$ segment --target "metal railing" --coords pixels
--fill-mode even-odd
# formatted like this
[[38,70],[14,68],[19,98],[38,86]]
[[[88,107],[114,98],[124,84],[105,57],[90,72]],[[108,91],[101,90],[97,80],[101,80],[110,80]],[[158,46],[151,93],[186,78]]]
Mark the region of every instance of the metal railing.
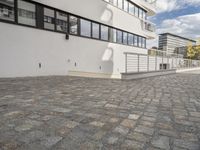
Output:
[[162,55],[157,55],[141,54],[126,52],[124,53],[125,57],[125,73],[135,73],[144,72],[157,71],[161,71],[175,69],[191,68],[200,67],[200,60],[196,60],[184,59],[181,55],[169,54],[162,53]]
[[155,32],[156,30],[156,25],[149,21],[145,20],[142,21],[143,25],[143,29],[151,32]]

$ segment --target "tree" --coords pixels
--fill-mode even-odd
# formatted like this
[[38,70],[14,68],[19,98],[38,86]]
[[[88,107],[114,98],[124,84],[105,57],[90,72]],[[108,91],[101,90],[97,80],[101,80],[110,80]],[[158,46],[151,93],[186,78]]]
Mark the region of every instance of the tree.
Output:
[[196,55],[196,51],[192,44],[190,42],[187,48],[187,58],[192,59],[194,59],[195,55]]

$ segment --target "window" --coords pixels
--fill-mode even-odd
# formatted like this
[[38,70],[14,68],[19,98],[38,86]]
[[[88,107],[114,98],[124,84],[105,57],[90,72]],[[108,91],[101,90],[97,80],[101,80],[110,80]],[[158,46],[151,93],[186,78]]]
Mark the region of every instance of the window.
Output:
[[58,12],[57,10],[56,15],[56,27],[57,31],[65,32],[66,34],[68,31],[68,15],[66,13]]
[[91,37],[91,22],[83,19],[80,19],[80,30],[81,32],[80,33],[82,36]]
[[55,30],[55,16],[54,18],[55,14],[54,10],[46,8],[44,8],[44,28],[46,29]]
[[129,13],[133,15],[134,15],[134,5],[131,3],[129,3]]
[[146,13],[147,12],[143,11],[143,19],[146,20]]
[[100,33],[99,35],[100,31],[100,25],[96,23],[92,23],[92,37],[98,39],[99,39]]
[[118,8],[123,9],[123,0],[118,0]]
[[135,16],[138,17],[139,17],[139,10],[137,6],[135,6]]
[[130,34],[129,32],[128,37],[128,45],[134,46],[133,45],[134,43],[133,38],[133,34]]
[[0,0],[0,19],[6,20],[9,21],[14,21],[15,17],[14,16],[14,0]]
[[138,46],[138,36],[135,35],[134,38],[134,46]]
[[116,29],[112,28],[110,30],[110,41],[116,43],[116,38],[117,40],[116,33]]
[[103,25],[101,25],[101,40],[105,40],[108,41],[108,27]]
[[128,4],[129,4],[127,0],[124,0],[124,11],[128,12]]
[[127,46],[128,40],[128,36],[127,32],[123,32],[123,44],[126,44]]
[[140,37],[138,37],[138,46],[141,47],[142,47],[142,38]]
[[122,31],[118,30],[117,31],[117,43],[123,44],[122,43]]
[[34,4],[20,0],[18,0],[18,21],[19,23],[32,26],[36,26],[36,6]]
[[144,38],[142,38],[142,48],[146,48],[146,39]]
[[69,21],[70,29],[70,33],[76,35],[78,34],[78,18],[74,16],[70,16],[69,20],[70,22]]
[[143,10],[141,9],[139,9],[139,18],[142,19],[143,19]]

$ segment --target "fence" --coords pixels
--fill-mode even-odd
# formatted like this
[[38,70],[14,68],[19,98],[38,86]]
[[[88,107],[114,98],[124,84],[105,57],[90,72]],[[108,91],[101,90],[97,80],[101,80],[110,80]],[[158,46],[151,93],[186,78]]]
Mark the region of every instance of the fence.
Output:
[[125,54],[125,73],[143,72],[158,71],[163,70],[178,69],[189,68],[200,67],[200,60],[196,60],[184,59],[182,55],[173,54],[169,54],[162,52],[156,51],[156,53],[154,54],[146,54],[128,53],[129,52],[123,54]]

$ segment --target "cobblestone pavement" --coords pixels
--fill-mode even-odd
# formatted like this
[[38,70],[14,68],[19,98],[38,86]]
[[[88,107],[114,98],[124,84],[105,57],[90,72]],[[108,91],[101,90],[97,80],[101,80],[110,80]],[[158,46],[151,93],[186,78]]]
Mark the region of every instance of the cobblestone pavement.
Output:
[[151,150],[155,149],[172,150],[200,150],[200,71],[189,73],[157,77],[139,80],[127,81],[99,79],[94,79],[70,77],[48,77],[28,78],[6,79],[0,79],[0,150],[44,150],[48,149],[53,150],[93,150],[97,149],[108,150],[129,149],[133,150],[138,149]]

